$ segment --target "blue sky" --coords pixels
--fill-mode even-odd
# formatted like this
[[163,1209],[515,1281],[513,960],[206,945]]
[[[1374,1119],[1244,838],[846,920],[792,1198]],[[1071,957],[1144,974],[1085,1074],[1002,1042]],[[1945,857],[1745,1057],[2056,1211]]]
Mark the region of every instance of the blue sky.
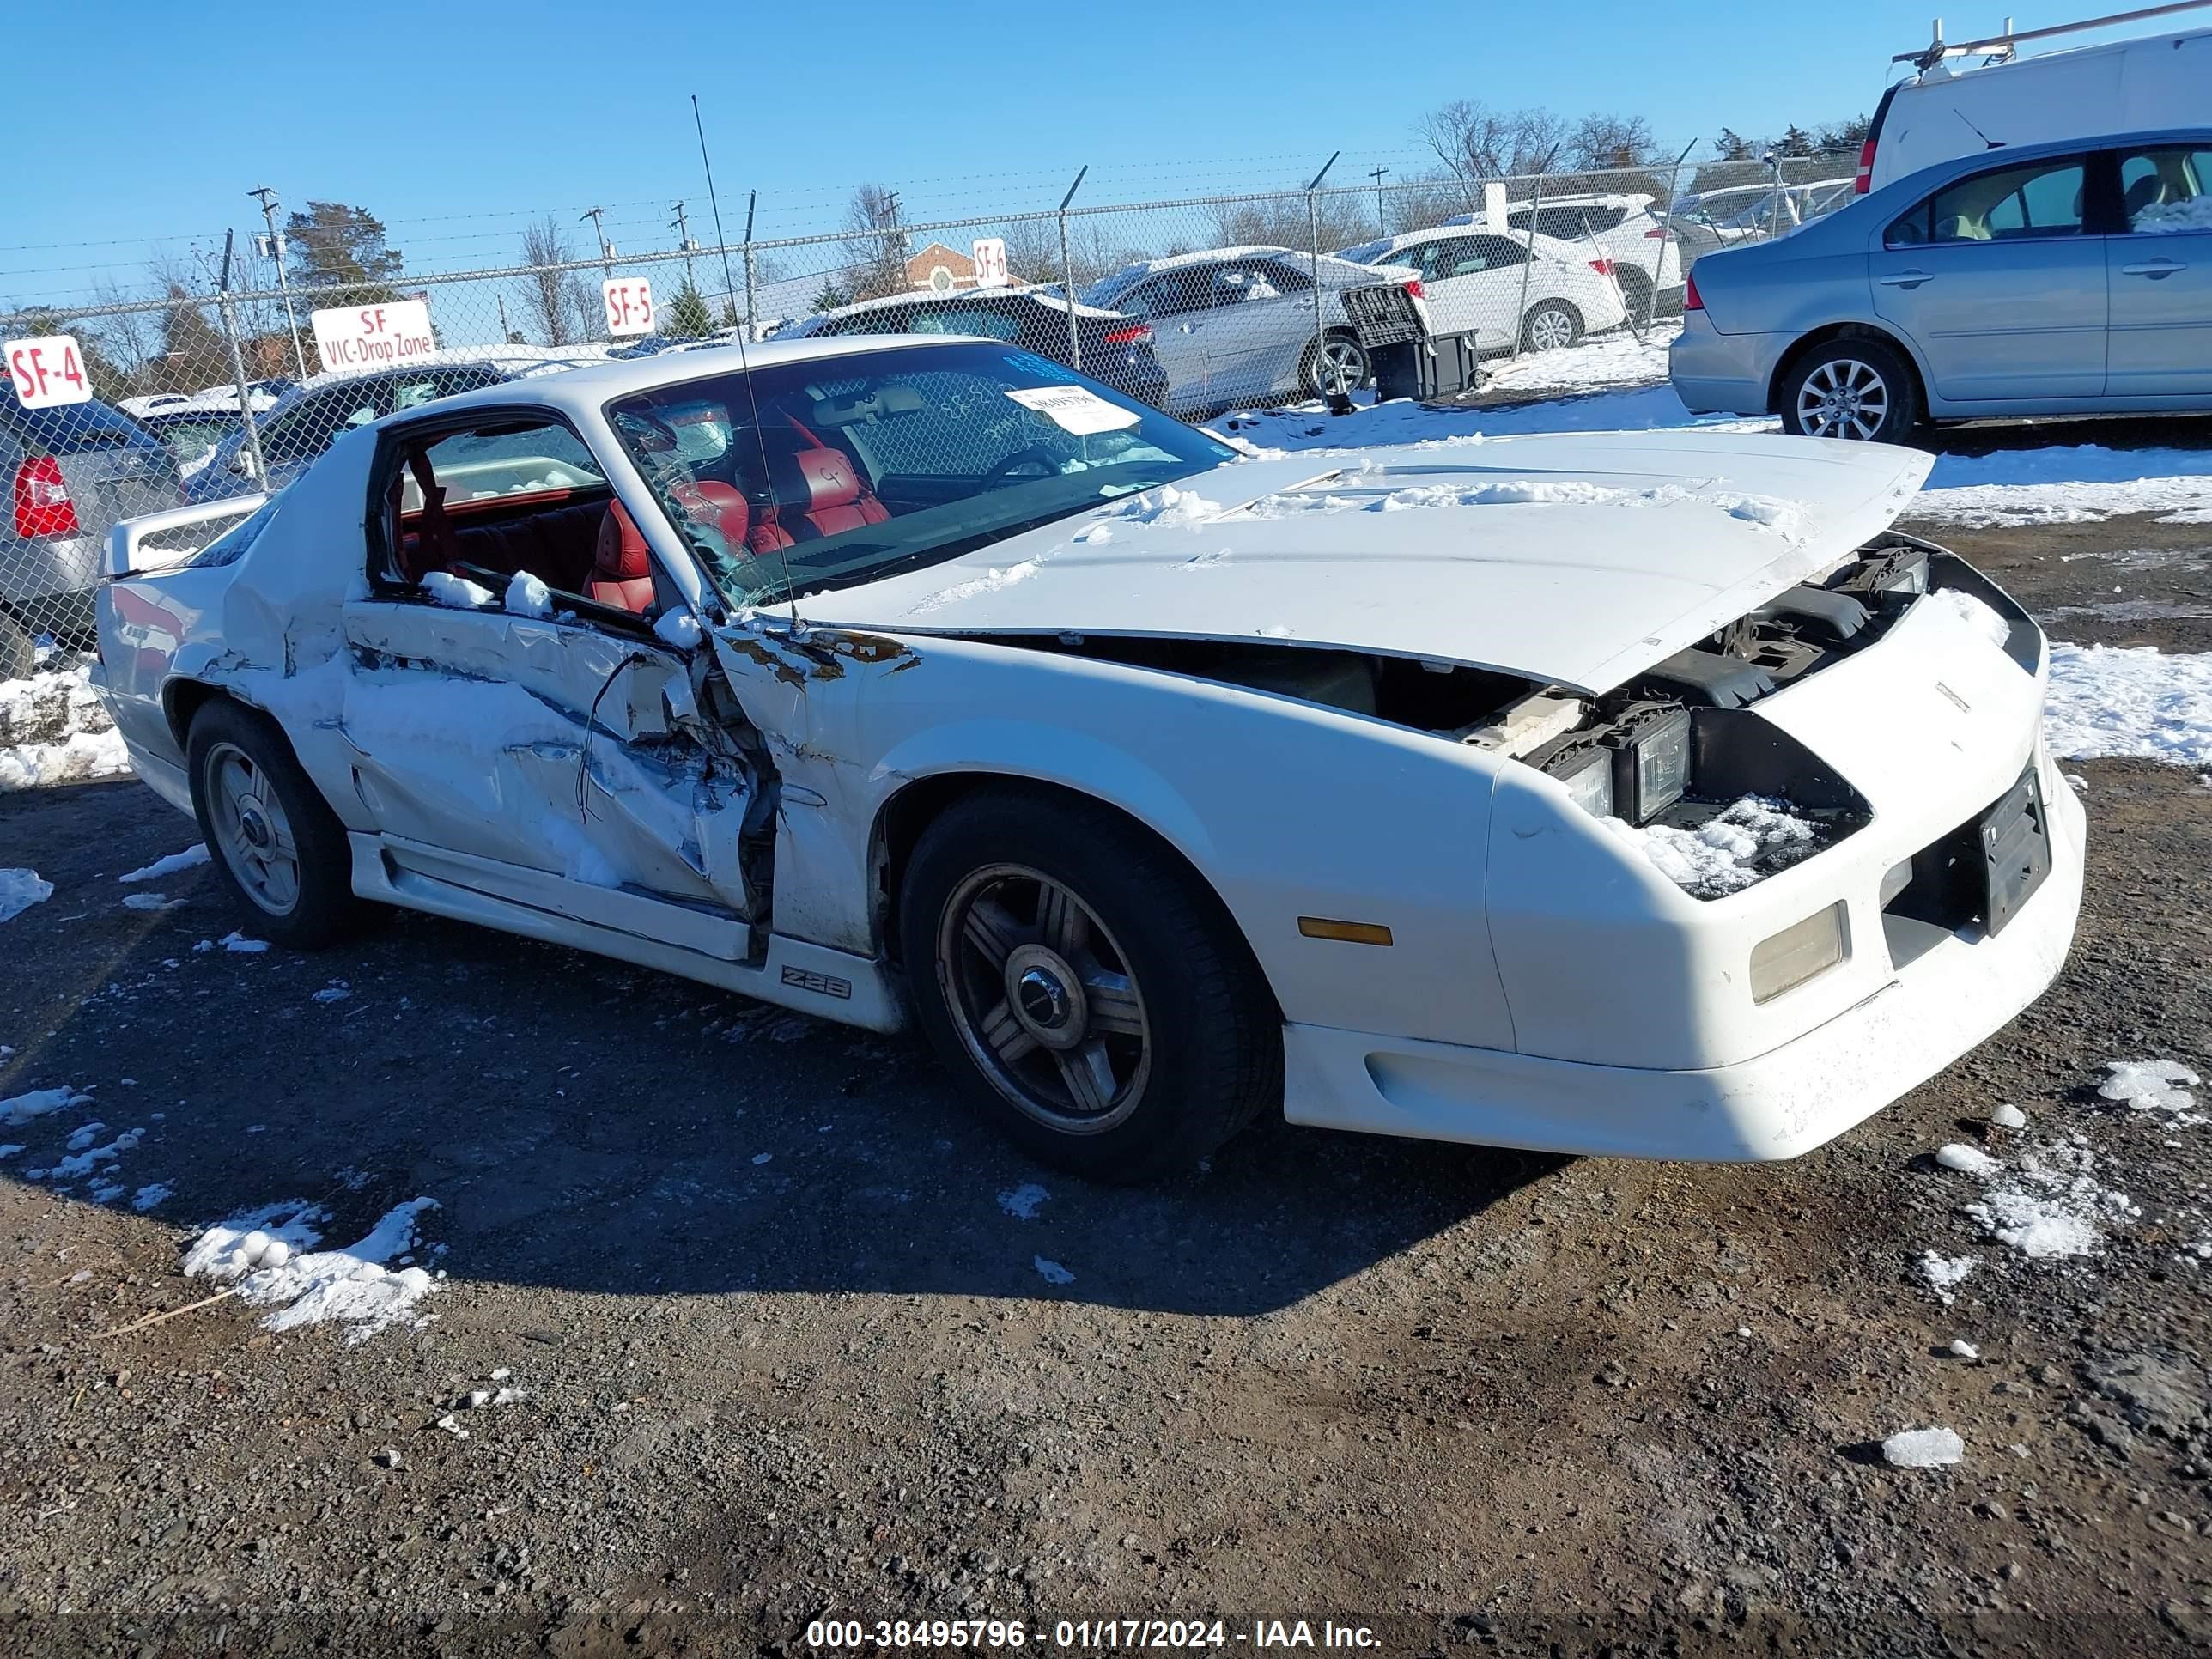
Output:
[[[1872,0],[1816,9],[1723,0],[1582,0],[1573,7],[1423,0],[1281,0],[1213,6],[1130,0],[1100,8],[848,0],[831,6],[642,8],[565,1],[342,7],[231,0],[222,8],[93,0],[87,6],[19,8],[8,26],[10,96],[0,106],[10,209],[0,222],[0,301],[82,298],[103,267],[136,276],[151,245],[219,244],[224,227],[260,228],[244,191],[266,183],[291,204],[315,197],[359,204],[383,216],[412,270],[451,270],[509,261],[528,216],[605,204],[611,240],[637,249],[672,246],[668,204],[687,199],[695,236],[713,240],[687,94],[700,94],[729,234],[738,234],[748,188],[762,191],[761,236],[799,234],[834,226],[854,183],[873,179],[902,189],[910,219],[1052,207],[1079,164],[1093,167],[1082,201],[1142,200],[1297,184],[1340,148],[1334,181],[1351,183],[1376,166],[1420,169],[1413,118],[1449,99],[1643,114],[1671,149],[1729,126],[1759,133],[1872,110],[1897,52],[1925,41],[1934,0]],[[1954,40],[2000,27],[1995,9],[1948,16]],[[2078,6],[2018,17],[2022,28],[2083,14]]]

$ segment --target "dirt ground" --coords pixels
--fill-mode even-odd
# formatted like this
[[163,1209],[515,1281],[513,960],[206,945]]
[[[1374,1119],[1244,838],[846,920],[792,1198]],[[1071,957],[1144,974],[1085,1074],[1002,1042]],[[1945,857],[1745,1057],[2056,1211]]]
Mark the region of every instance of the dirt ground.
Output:
[[[155,884],[179,908],[124,909],[113,877],[193,841],[185,820],[130,782],[0,797],[0,862],[35,866],[58,891],[0,930],[0,1095],[70,1085],[93,1103],[9,1133],[29,1150],[0,1164],[0,1650],[13,1653],[807,1653],[811,1620],[1015,1619],[1049,1652],[1133,1645],[1080,1620],[1220,1618],[1222,1649],[1273,1649],[1263,1620],[1360,1626],[1387,1653],[2169,1654],[2212,1644],[2212,1384],[2206,1373],[2212,1131],[2097,1099],[2104,1060],[2177,1059],[2211,1075],[2212,787],[2195,771],[2135,761],[2079,763],[2094,836],[2083,926],[2062,983],[2014,1026],[1864,1126],[1792,1164],[1744,1169],[1575,1161],[1261,1127],[1185,1181],[1146,1191],[1091,1189],[1027,1166],[969,1120],[925,1052],[562,951],[412,915],[319,957],[194,951],[240,925],[204,868]],[[178,1265],[197,1225],[287,1196],[323,1200],[337,1243],[416,1195],[444,1279],[428,1326],[346,1346],[329,1326],[273,1335],[233,1302],[116,1337],[100,1332],[205,1293]],[[2119,521],[2024,531],[1937,531],[2073,639],[2212,650],[2212,528]],[[1930,1154],[1959,1141],[2001,1155],[2076,1133],[2134,1206],[2091,1257],[2034,1261],[1992,1243],[1959,1209],[1977,1189]],[[146,1131],[113,1179],[173,1189],[145,1214],[27,1180],[90,1116]],[[1934,1425],[1964,1437],[1955,1467],[1890,1468],[1873,1443]],[[1945,1306],[1917,1266],[1926,1250],[1982,1258]],[[501,1367],[528,1397],[434,1425]],[[2025,1131],[1989,1124],[2001,1102],[2026,1111]]]

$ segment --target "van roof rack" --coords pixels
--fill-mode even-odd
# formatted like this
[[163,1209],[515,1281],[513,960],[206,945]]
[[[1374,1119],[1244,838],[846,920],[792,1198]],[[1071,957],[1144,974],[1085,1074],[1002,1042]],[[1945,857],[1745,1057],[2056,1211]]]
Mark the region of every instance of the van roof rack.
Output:
[[1892,63],[1909,63],[1923,70],[1931,69],[1948,57],[2002,52],[2009,58],[2021,43],[2148,20],[2204,7],[2212,0],[2179,0],[2175,3],[2161,4],[2096,18],[2015,33],[2008,17],[2003,32],[1996,37],[1956,44],[1945,43],[1941,17],[1934,20],[1930,45],[1911,52],[1893,55]]

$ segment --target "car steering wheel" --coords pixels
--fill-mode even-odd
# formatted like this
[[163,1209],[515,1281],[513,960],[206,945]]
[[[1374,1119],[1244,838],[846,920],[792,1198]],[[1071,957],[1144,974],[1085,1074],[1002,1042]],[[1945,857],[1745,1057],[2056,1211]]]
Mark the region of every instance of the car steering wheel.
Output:
[[1041,443],[1030,446],[1005,457],[988,469],[983,479],[985,486],[993,486],[1010,481],[1016,467],[1031,465],[1040,467],[1042,477],[1055,476],[1060,472],[1059,459],[1044,445]]

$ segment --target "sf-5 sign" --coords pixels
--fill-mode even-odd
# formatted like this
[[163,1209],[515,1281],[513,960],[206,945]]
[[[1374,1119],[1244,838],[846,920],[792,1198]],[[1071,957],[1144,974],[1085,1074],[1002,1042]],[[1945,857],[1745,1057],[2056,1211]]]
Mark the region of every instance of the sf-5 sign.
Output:
[[24,407],[36,409],[88,402],[94,394],[82,367],[82,354],[74,336],[63,335],[16,339],[0,344],[14,392]]
[[323,369],[336,373],[396,367],[428,357],[436,348],[426,300],[416,299],[315,310],[310,318]]
[[641,278],[609,278],[602,283],[603,303],[606,325],[611,338],[650,334],[657,329],[650,282]]

